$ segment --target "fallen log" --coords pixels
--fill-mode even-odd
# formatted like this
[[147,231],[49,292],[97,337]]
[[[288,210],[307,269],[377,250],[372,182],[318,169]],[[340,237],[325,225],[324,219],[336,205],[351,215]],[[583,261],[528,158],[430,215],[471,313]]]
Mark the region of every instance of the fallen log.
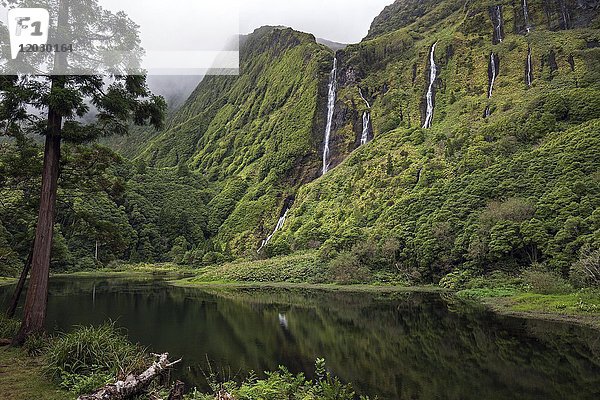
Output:
[[124,380],[120,380],[113,384],[109,384],[97,390],[92,394],[79,396],[77,400],[124,400],[143,393],[153,380],[160,375],[162,372],[181,361],[181,359],[174,362],[168,362],[168,352],[160,355],[155,355],[158,359],[150,367],[140,374],[136,376],[132,375],[127,376]]

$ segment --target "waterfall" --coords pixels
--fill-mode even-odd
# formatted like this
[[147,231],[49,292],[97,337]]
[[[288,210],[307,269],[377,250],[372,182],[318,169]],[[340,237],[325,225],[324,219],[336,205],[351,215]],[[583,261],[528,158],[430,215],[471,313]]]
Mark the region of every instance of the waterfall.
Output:
[[[362,132],[360,144],[361,146],[367,143],[369,139],[369,132],[370,116],[370,112],[367,110],[363,112],[362,121]],[[361,98],[365,103],[367,107],[367,109],[370,109],[370,103],[367,101],[362,92],[362,90],[359,86],[359,93]]]
[[363,126],[361,139],[360,144],[363,145],[367,143],[368,141],[369,129],[370,119],[370,115],[368,111],[364,111],[362,121],[363,122]]
[[322,174],[325,175],[329,169],[330,146],[329,145],[333,121],[337,87],[337,59],[335,56],[333,66],[330,75],[328,97],[328,103],[327,120],[324,141],[323,159]]
[[[496,55],[492,52],[490,56],[490,68],[489,66],[490,71],[489,78],[490,79],[489,86],[488,95],[488,99],[491,99],[495,82],[497,76],[498,68],[496,61]],[[485,117],[489,117],[491,115],[491,111],[489,105],[486,108],[485,113]]]
[[494,44],[503,42],[502,26],[503,22],[502,15],[502,8],[499,4],[493,8],[493,14],[495,19],[494,24]]
[[359,86],[359,94],[361,98],[365,103],[368,109],[372,108],[371,107],[369,102],[367,101],[362,92],[362,90]]
[[497,74],[496,57],[494,53],[492,52],[490,56],[491,79],[490,82],[488,94],[488,99],[492,97],[493,91],[494,86]]
[[427,108],[425,121],[422,128],[426,129],[430,128],[432,124],[434,109],[434,85],[437,78],[437,67],[435,63],[434,55],[437,42],[433,44],[431,49],[430,60],[430,68],[429,85],[427,93]]
[[260,247],[257,251],[257,253],[260,253],[263,248],[268,244],[275,234],[278,231],[282,228],[285,222],[287,215],[289,211],[289,208],[286,208],[283,214],[284,215],[281,215],[273,232],[263,240]]
[[527,0],[523,0],[523,9],[525,24],[526,31],[529,33],[531,29],[529,20],[529,16],[528,5]]
[[533,79],[532,64],[532,54],[531,49],[529,46],[528,51],[526,66],[526,83],[528,87],[531,87]]

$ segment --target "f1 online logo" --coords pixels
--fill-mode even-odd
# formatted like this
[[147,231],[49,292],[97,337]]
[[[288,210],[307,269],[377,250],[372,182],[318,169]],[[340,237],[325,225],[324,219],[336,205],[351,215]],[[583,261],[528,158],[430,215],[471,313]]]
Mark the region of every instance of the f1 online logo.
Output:
[[22,46],[30,44],[46,44],[48,39],[49,21],[49,14],[47,10],[43,8],[13,8],[8,11],[8,25],[10,36],[12,60],[16,58]]

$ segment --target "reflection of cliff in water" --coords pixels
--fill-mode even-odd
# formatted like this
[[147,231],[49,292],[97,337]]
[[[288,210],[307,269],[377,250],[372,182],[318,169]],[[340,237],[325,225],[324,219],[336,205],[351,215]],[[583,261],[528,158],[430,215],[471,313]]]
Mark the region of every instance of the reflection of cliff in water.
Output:
[[[281,363],[294,371],[312,371],[316,357],[324,357],[332,371],[344,381],[353,382],[359,393],[376,394],[385,399],[504,399],[508,398],[537,399],[566,399],[576,393],[579,399],[596,399],[600,385],[600,346],[598,332],[567,325],[496,317],[458,303],[447,303],[439,296],[414,293],[355,293],[302,290],[202,290],[167,287],[161,283],[121,282],[109,279],[92,281],[54,282],[51,290],[49,324],[63,330],[75,324],[92,324],[111,318],[128,329],[130,336],[154,349],[184,356],[185,364],[179,371],[188,382],[204,385],[201,368],[206,368],[206,354],[217,372],[230,366],[232,375],[242,377],[249,371],[273,370]],[[94,305],[91,300],[94,283],[96,288]]]

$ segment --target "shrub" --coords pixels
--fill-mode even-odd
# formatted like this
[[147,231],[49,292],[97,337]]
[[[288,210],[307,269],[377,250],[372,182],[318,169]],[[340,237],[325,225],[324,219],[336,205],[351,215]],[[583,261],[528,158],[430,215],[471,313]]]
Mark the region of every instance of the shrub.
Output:
[[365,283],[369,281],[371,277],[369,269],[361,264],[355,254],[347,252],[341,253],[329,263],[329,273],[332,280],[337,283],[344,284],[350,284]]
[[16,319],[7,318],[4,314],[0,314],[0,338],[12,338],[17,332],[20,326],[20,321]]
[[586,246],[581,250],[579,260],[572,265],[570,272],[571,281],[578,286],[589,286],[600,287],[600,249],[593,250],[588,246]]
[[41,334],[34,334],[29,336],[24,343],[22,347],[25,352],[30,356],[39,356],[43,354],[47,349],[49,345],[49,338],[43,333]]
[[446,289],[455,290],[460,290],[465,288],[468,283],[473,277],[472,271],[466,270],[458,270],[450,273],[443,277],[439,282],[439,286]]
[[525,283],[532,292],[540,294],[564,294],[572,292],[572,287],[566,280],[556,273],[542,269],[542,268],[534,266],[530,269],[525,271],[523,274],[523,278]]
[[[253,374],[240,385],[233,382],[227,382],[223,384],[211,384],[215,389],[216,394],[223,390],[229,393],[237,400],[278,400],[282,399],[295,400],[311,399],[316,400],[355,400],[355,394],[351,386],[344,384],[337,378],[332,376],[327,370],[323,359],[316,359],[316,379],[312,380],[307,379],[304,374],[293,374],[283,367],[274,372],[266,372],[267,378],[260,380]],[[186,396],[186,400],[204,400],[212,399],[216,397],[200,393],[194,390]],[[364,400],[368,398],[361,397]]]
[[60,335],[52,340],[46,353],[45,372],[52,378],[59,382],[62,387],[80,393],[101,385],[119,375],[123,376],[140,371],[147,365],[149,360],[143,348],[128,341],[127,337],[110,322],[99,327],[79,327],[73,332]]

